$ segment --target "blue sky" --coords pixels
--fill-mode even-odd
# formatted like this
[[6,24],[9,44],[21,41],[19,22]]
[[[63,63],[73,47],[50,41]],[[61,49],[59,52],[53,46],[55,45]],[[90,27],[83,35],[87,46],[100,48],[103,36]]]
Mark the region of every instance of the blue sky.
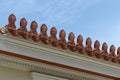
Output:
[[91,37],[92,39],[93,45],[95,40],[99,40],[101,44],[101,46],[103,42],[107,42],[109,46],[112,44],[113,44],[117,47],[119,47],[120,45],[120,0],[0,0],[0,26],[3,27],[8,22],[7,18],[8,19],[9,14],[13,13],[16,15],[17,19],[16,24],[18,28],[20,19],[24,17],[27,19],[28,23],[28,29],[29,31],[29,26],[31,21],[35,20],[38,22],[39,28],[38,26],[38,31],[41,24],[45,23],[48,27],[48,33],[50,29],[50,28],[54,26],[57,28],[58,32],[62,29],[64,29],[66,32],[68,36],[69,32],[74,32],[76,37],[80,34],[83,35],[84,39],[84,44],[87,37]]

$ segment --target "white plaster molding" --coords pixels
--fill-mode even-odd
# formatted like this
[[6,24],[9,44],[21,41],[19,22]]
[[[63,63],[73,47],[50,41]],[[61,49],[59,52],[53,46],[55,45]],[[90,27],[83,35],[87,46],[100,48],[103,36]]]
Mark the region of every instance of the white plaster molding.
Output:
[[33,80],[69,80],[67,79],[61,78],[48,75],[39,73],[33,72],[31,72],[31,73]]
[[18,69],[28,71],[32,73],[40,73],[54,76],[59,77],[66,78],[64,79],[77,80],[112,80],[107,78],[106,78],[99,76],[86,73],[72,70],[67,69],[54,66],[48,65],[49,64],[40,63],[32,61],[26,60],[19,58],[14,57],[1,54],[0,55],[0,66],[2,66]]
[[4,34],[8,32],[6,28],[7,27],[2,27],[0,30],[1,33]]
[[30,40],[31,39],[26,40],[21,38],[22,37],[15,37],[11,36],[8,32],[7,34],[0,34],[0,49],[3,50],[9,51],[12,52],[19,54],[20,54],[33,57],[36,58],[45,60],[53,62],[62,64],[74,67],[83,69],[92,71],[104,74],[113,76],[118,77],[120,77],[120,65],[118,63],[114,63],[102,60],[103,59],[98,59],[91,57],[86,56],[88,55],[82,55],[76,52],[72,52],[68,50],[62,50],[61,48],[57,48],[53,47],[50,45],[45,45],[40,42],[36,43]]

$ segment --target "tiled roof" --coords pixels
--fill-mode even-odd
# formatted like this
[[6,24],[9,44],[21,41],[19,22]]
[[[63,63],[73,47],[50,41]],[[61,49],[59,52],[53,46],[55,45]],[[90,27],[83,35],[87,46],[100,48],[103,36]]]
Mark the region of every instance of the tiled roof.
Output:
[[57,47],[60,46],[62,50],[63,48],[64,50],[68,49],[73,52],[80,52],[78,53],[83,55],[87,54],[90,57],[96,57],[96,59],[102,59],[106,61],[110,61],[114,63],[119,63],[120,65],[120,47],[117,48],[117,54],[115,54],[115,46],[113,45],[110,46],[109,52],[107,52],[108,46],[107,47],[107,43],[104,42],[102,45],[102,50],[100,50],[100,43],[97,39],[94,43],[94,48],[92,48],[92,42],[91,38],[88,37],[86,40],[86,45],[83,45],[83,39],[82,35],[78,35],[76,44],[74,41],[75,37],[75,36],[73,32],[70,32],[68,36],[68,41],[66,41],[66,32],[63,30],[62,29],[59,33],[59,38],[56,37],[57,31],[58,30],[54,27],[51,28],[50,32],[50,36],[48,36],[47,31],[47,26],[44,24],[43,23],[40,29],[40,34],[38,34],[37,29],[38,25],[36,21],[32,21],[30,25],[30,31],[27,31],[27,27],[26,29],[27,24],[27,20],[24,18],[23,17],[20,21],[20,26],[17,30],[16,27],[15,23],[16,19],[16,16],[13,14],[11,14],[8,19],[8,24],[4,27],[0,29],[0,33],[4,34],[4,33],[8,32],[12,35],[16,37],[17,36],[21,36],[22,38],[28,40],[26,39],[31,38],[34,42],[38,43],[36,42],[40,41],[47,46],[47,44],[51,44],[53,47]]

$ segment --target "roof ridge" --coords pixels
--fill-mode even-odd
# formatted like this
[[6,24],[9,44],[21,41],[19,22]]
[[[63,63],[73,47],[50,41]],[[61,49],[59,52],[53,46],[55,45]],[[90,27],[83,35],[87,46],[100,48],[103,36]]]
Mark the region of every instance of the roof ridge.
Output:
[[68,49],[73,52],[77,51],[81,54],[86,54],[91,57],[95,56],[95,57],[99,59],[103,59],[107,61],[110,61],[114,63],[119,63],[120,65],[120,47],[117,48],[117,56],[115,53],[115,46],[113,45],[110,46],[109,52],[107,51],[108,47],[107,43],[104,42],[102,45],[102,49],[100,51],[100,43],[97,39],[94,43],[94,48],[92,48],[92,41],[90,37],[89,36],[86,40],[86,43],[84,47],[83,43],[83,39],[82,35],[78,35],[76,44],[74,41],[75,37],[75,36],[73,32],[70,32],[68,36],[68,40],[67,42],[65,38],[66,36],[66,32],[62,29],[59,33],[59,39],[56,37],[57,31],[56,27],[52,27],[50,31],[50,36],[47,35],[47,28],[46,24],[42,24],[41,28],[40,29],[40,34],[38,34],[37,29],[38,25],[36,21],[32,21],[30,25],[30,31],[27,31],[27,27],[26,29],[27,24],[27,20],[24,18],[23,17],[20,21],[20,26],[17,30],[16,27],[15,23],[16,19],[16,16],[13,14],[11,14],[8,19],[8,24],[2,28],[0,29],[0,33],[1,33],[5,34],[3,33],[9,32],[14,36],[20,36],[25,39],[31,38],[34,42],[38,42],[39,41],[43,42],[43,44],[47,44],[49,43],[53,45],[55,47],[59,46],[63,49]]

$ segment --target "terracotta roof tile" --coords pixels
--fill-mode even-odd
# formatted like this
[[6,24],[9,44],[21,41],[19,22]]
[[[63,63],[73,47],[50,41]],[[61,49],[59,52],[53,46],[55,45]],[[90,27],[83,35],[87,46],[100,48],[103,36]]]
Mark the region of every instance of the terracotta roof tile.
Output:
[[50,31],[50,36],[48,36],[47,32],[47,28],[46,24],[42,24],[40,28],[40,34],[38,34],[37,29],[38,25],[36,21],[32,21],[30,25],[30,31],[27,31],[26,27],[27,25],[27,20],[24,18],[23,17],[20,21],[20,26],[17,30],[16,27],[15,23],[16,19],[16,16],[13,14],[11,14],[8,19],[9,22],[8,23],[6,26],[0,29],[0,33],[6,33],[8,31],[12,34],[10,35],[16,36],[20,36],[25,39],[28,40],[26,39],[30,38],[35,42],[41,41],[44,44],[52,44],[53,47],[57,47],[59,46],[63,49],[67,49],[67,47],[70,51],[75,52],[79,52],[79,53],[84,55],[85,54],[86,54],[91,57],[96,57],[98,59],[102,59],[108,61],[110,61],[114,63],[119,63],[120,65],[120,46],[117,50],[117,56],[115,53],[115,46],[113,45],[110,46],[110,49],[108,53],[107,51],[107,47],[108,49],[107,43],[104,42],[102,45],[102,50],[100,50],[100,43],[97,39],[94,43],[94,48],[91,47],[92,43],[91,37],[90,39],[89,36],[86,40],[86,45],[83,45],[83,39],[82,35],[78,35],[76,44],[74,41],[75,37],[73,32],[69,33],[68,40],[68,41],[67,43],[65,38],[66,36],[66,32],[63,30],[62,29],[59,33],[59,39],[57,39],[56,35],[58,31],[57,30],[55,27],[52,27]]

